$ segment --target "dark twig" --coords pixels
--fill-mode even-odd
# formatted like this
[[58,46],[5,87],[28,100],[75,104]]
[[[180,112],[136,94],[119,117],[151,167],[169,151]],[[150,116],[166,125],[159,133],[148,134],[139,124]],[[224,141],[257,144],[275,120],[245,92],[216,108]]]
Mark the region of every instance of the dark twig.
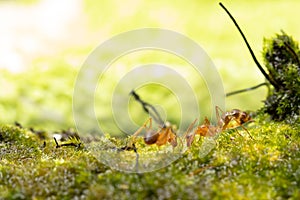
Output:
[[66,143],[59,145],[55,137],[54,136],[54,140],[56,144],[56,148],[62,147],[65,146],[73,146],[79,148],[80,148],[81,144],[82,143],[76,144],[72,142],[70,143]]
[[132,151],[132,149],[135,153],[136,155],[136,159],[135,168],[137,173],[138,171],[138,165],[139,155],[137,151],[137,149],[135,145],[135,143],[133,143],[132,146],[129,146],[127,145],[123,147],[116,149],[119,151]]
[[[137,101],[141,104],[145,112],[149,114],[153,119],[155,121],[163,127],[165,127],[165,124],[157,111],[154,106],[142,100],[137,93],[133,90],[130,92],[130,96],[131,94],[135,99]],[[154,112],[150,112],[151,109]]]
[[268,83],[264,82],[264,83],[259,84],[255,86],[248,88],[235,91],[227,93],[226,96],[227,97],[237,94],[245,92],[256,89],[260,87],[265,85],[268,86]]
[[238,30],[242,37],[255,63],[261,72],[270,83],[277,89],[279,88],[279,86],[276,81],[273,80],[272,77],[267,74],[258,61],[247,40],[244,34],[237,23],[233,16],[231,14],[221,2],[219,4],[225,11],[229,16]]
[[15,126],[20,127],[18,128],[23,128],[23,127],[19,122],[15,121]]
[[56,144],[56,148],[59,148],[60,146],[57,141],[55,137],[54,136],[54,140]]
[[35,130],[34,128],[30,127],[29,129],[32,133],[36,134],[39,138],[43,140],[46,139],[46,132],[42,130]]
[[65,143],[60,145],[60,147],[67,146],[73,146],[79,148],[80,148],[81,144],[82,143],[76,144],[72,142],[70,143]]
[[290,45],[286,42],[284,42],[284,44],[290,53],[292,54],[296,61],[299,66],[300,66],[300,61],[299,61],[297,53],[296,53]]
[[44,141],[43,144],[42,148],[45,148],[46,146],[46,141]]
[[129,146],[127,145],[118,149],[118,151],[132,151],[132,150],[136,153],[137,153],[137,149],[134,143],[133,142],[132,146]]

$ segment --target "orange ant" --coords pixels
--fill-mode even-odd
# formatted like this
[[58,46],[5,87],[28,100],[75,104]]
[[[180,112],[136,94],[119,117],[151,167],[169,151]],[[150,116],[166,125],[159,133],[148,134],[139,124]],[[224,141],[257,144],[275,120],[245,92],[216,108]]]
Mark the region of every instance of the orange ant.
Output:
[[[143,128],[146,128],[147,130],[144,138],[144,142],[149,145],[154,144],[158,145],[156,146],[161,146],[167,143],[168,142],[174,147],[178,146],[177,145],[177,138],[176,134],[173,130],[171,124],[168,122],[165,123],[162,119],[157,111],[154,106],[142,100],[138,94],[133,90],[132,90],[130,94],[131,95],[133,96],[135,100],[139,102],[142,106],[145,112],[149,114],[151,117],[145,122],[143,126],[138,129],[133,135],[134,138],[141,132]],[[156,123],[161,127],[159,131],[154,131],[152,128],[152,117]],[[149,123],[149,127],[147,129],[147,127],[148,122]]]
[[[249,132],[243,125],[244,124],[248,122],[252,122],[253,120],[249,114],[243,111],[236,109],[227,112],[223,112],[218,106],[216,106],[217,124],[216,126],[211,125],[210,122],[207,118],[204,119],[204,123],[202,125],[198,126],[196,130],[192,133],[188,135],[189,132],[186,133],[185,136],[187,142],[187,146],[190,147],[194,140],[195,135],[206,136],[210,136],[210,137],[222,132],[222,131],[230,129],[236,129],[239,135],[241,135],[240,134],[236,128],[241,127],[247,132],[251,139],[253,139],[253,138]],[[191,125],[193,126],[196,121],[196,119]],[[222,113],[220,116],[220,112]]]
[[[156,144],[157,146],[161,146],[166,144],[168,142],[174,147],[178,146],[177,145],[177,137],[173,130],[171,126],[163,126],[160,130],[156,131],[155,132],[152,128],[152,118],[149,118],[133,135],[133,141],[137,135],[143,130],[141,129],[147,128],[146,133],[144,137],[144,142],[148,145]],[[147,125],[149,122],[149,127],[147,127]]]
[[[252,122],[254,121],[249,114],[245,112],[238,109],[234,109],[230,111],[224,113],[217,105],[216,107],[216,111],[218,118],[218,126],[223,128],[221,129],[224,130],[231,129],[235,129],[238,127],[242,127],[248,134],[251,139],[253,139],[253,138],[249,132],[243,125],[244,124],[248,122]],[[220,118],[219,111],[219,110],[223,113]]]

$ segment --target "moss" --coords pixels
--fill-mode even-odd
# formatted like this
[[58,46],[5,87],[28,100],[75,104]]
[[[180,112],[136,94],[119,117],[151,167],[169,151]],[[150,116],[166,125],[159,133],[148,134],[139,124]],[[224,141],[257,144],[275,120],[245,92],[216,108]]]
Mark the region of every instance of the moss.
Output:
[[[51,139],[46,139],[46,146],[33,134],[26,130],[10,126],[2,126],[0,130],[1,135],[0,190],[0,198],[13,199],[21,199],[34,198],[39,199],[50,198],[69,199],[73,198],[84,199],[92,199],[96,198],[107,199],[208,199],[216,198],[237,199],[262,199],[289,198],[296,199],[300,197],[300,172],[299,168],[300,162],[300,124],[293,125],[269,121],[263,116],[258,116],[255,123],[249,125],[248,129],[256,140],[251,140],[243,130],[238,131],[245,137],[240,136],[234,131],[224,132],[217,138],[215,147],[206,157],[200,157],[200,147],[204,140],[200,138],[182,157],[166,167],[156,171],[142,174],[128,174],[111,169],[100,162],[86,149],[73,146],[63,146],[56,148],[55,142]],[[148,148],[143,144],[143,140],[137,140],[138,153],[147,155],[151,151],[157,151],[157,148]],[[106,138],[118,145],[123,146],[125,142],[112,138]]]
[[282,121],[284,120],[290,123],[293,123],[300,120],[300,55],[300,51],[297,42],[293,40],[293,38],[282,31],[279,35],[278,33],[274,38],[264,40],[263,56],[265,65],[269,72],[269,76],[276,84],[274,88],[270,93],[265,102],[265,106],[262,111],[269,113],[273,120]]

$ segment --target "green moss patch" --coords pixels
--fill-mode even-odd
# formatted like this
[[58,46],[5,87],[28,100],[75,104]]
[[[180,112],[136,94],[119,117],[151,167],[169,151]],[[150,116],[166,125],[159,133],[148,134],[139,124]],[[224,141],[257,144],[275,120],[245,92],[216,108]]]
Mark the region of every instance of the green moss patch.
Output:
[[[200,149],[204,139],[199,137],[191,148],[183,154],[181,158],[166,167],[159,170],[143,174],[119,172],[104,165],[99,161],[85,148],[78,148],[74,146],[62,146],[58,148],[53,139],[45,139],[46,145],[32,133],[27,130],[12,126],[1,126],[0,131],[1,145],[0,180],[0,197],[11,199],[25,199],[30,198],[43,199],[47,197],[52,198],[67,199],[76,198],[83,199],[87,198],[118,199],[172,199],[176,198],[185,199],[210,199],[214,198],[245,199],[262,199],[289,198],[296,199],[300,197],[300,141],[299,136],[300,124],[293,125],[273,122],[268,122],[264,119],[257,118],[255,123],[250,124],[248,128],[255,140],[250,139],[242,129],[238,131],[245,137],[240,136],[234,131],[224,132],[216,139],[216,147],[205,157],[200,156]],[[157,148],[149,148],[145,147],[142,140],[138,140],[138,153],[151,155],[151,151],[157,151]],[[116,144],[123,144],[116,139]],[[136,154],[131,151],[126,153]]]

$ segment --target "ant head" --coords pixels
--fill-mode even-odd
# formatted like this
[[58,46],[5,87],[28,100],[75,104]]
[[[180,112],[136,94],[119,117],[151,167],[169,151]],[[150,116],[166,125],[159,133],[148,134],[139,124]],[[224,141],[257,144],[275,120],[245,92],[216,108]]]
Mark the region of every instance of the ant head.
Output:
[[240,118],[241,124],[248,122],[250,122],[254,121],[249,114],[245,112],[241,112],[240,114]]
[[177,138],[175,134],[174,133],[168,141],[173,147],[176,147],[178,145]]

